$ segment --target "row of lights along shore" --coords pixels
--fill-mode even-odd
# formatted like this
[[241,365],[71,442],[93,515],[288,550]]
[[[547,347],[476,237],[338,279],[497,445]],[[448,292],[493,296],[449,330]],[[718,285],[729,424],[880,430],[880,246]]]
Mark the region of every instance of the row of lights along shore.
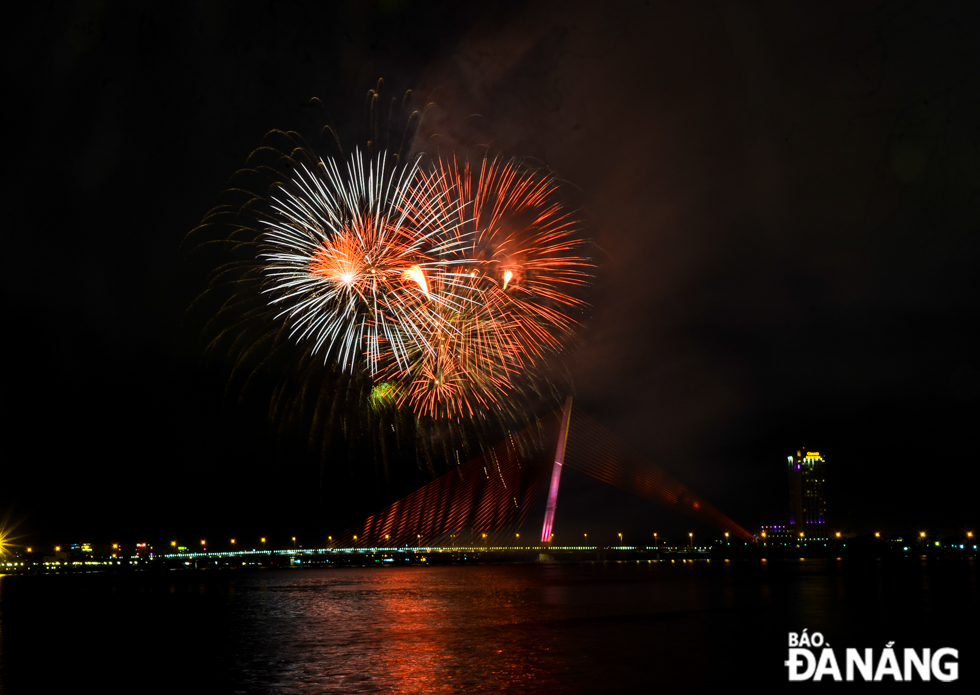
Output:
[[[93,545],[87,542],[64,547],[60,545],[53,546],[54,553],[71,552],[93,553]],[[183,546],[174,540],[170,542],[171,553],[182,554],[195,552],[188,546]],[[264,552],[271,549],[266,537],[260,537],[258,546],[240,552]],[[937,547],[941,546],[940,540],[928,541],[929,536],[926,531],[919,531],[918,536],[919,544],[931,544]],[[113,558],[125,556],[120,543],[112,543],[110,552],[103,553]],[[654,531],[652,535],[653,547],[680,547],[669,545]],[[11,554],[15,546],[0,539],[0,556]],[[137,554],[152,553],[153,548],[147,543],[137,543],[134,548]],[[322,548],[327,550],[340,546],[334,540],[333,536],[328,536],[327,542]],[[237,551],[240,547],[236,538],[229,538],[228,551]],[[197,552],[208,553],[208,544],[206,539],[200,539]],[[847,540],[852,534],[845,535],[840,531],[835,531],[833,540],[840,541]],[[620,547],[626,547],[623,532],[619,532],[614,535]],[[600,547],[589,545],[589,533],[583,533],[582,547]],[[763,546],[768,545],[769,538],[765,530],[759,535]],[[416,547],[425,547],[422,534],[416,534]],[[371,539],[359,539],[358,535],[352,535],[352,543],[363,544]],[[694,533],[688,532],[688,548],[694,548]],[[449,538],[454,544],[461,542],[460,534],[450,534]],[[724,540],[717,541],[730,546],[730,533],[724,532]],[[296,536],[292,536],[290,540],[292,549],[299,549]],[[485,544],[488,542],[488,533],[479,533],[480,541]],[[965,540],[971,541],[974,537],[974,531],[965,531]],[[28,555],[36,552],[32,546],[22,548]],[[808,541],[804,532],[799,532],[799,538],[803,543]],[[515,544],[520,542],[520,533],[514,533]],[[874,538],[882,540],[881,532],[874,532]],[[391,534],[385,534],[384,539],[386,543],[391,541]],[[902,541],[901,536],[891,540]],[[547,547],[531,545],[527,547]],[[448,549],[454,547],[442,545]]]

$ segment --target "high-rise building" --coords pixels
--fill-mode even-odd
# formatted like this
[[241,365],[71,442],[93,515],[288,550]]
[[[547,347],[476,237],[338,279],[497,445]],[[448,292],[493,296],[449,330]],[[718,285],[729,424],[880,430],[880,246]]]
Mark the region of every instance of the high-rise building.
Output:
[[825,496],[826,464],[824,457],[818,452],[811,452],[801,449],[793,456],[788,456],[788,469],[790,520],[790,527],[795,535],[802,534],[809,540],[825,540],[828,536],[826,524],[826,500]]

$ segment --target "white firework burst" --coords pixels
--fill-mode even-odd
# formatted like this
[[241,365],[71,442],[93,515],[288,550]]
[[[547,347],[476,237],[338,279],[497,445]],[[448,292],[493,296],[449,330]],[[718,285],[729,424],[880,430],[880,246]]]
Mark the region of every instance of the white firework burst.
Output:
[[418,162],[391,166],[383,153],[370,160],[356,150],[342,171],[335,160],[321,160],[313,171],[302,165],[287,184],[282,184],[271,202],[272,212],[264,221],[264,267],[270,304],[291,322],[290,335],[299,340],[311,340],[313,353],[322,352],[325,362],[332,358],[345,370],[349,370],[365,355],[369,373],[375,374],[383,354],[404,368],[409,345],[426,339],[432,319],[427,277],[446,261],[441,260],[452,243],[439,241],[447,226],[441,216],[445,208],[417,195],[412,184],[418,170]]

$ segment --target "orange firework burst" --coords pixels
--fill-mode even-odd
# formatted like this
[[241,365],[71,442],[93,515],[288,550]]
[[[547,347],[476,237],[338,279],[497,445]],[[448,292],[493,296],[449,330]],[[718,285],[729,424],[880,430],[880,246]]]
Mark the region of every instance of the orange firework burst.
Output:
[[519,334],[524,358],[534,361],[538,356],[561,351],[561,338],[576,325],[575,315],[585,306],[577,292],[590,281],[593,262],[580,253],[583,245],[578,217],[562,204],[555,176],[537,169],[527,168],[514,161],[483,160],[477,172],[466,161],[462,166],[455,160],[439,160],[432,175],[434,185],[442,186],[447,216],[459,218],[450,231],[460,240],[458,252],[466,257],[468,267],[462,271],[480,280],[482,291],[510,318]]
[[401,396],[417,413],[432,416],[469,416],[507,397],[519,378],[543,359],[562,352],[563,340],[576,325],[575,317],[585,306],[577,292],[589,282],[593,263],[579,252],[584,245],[577,217],[562,205],[556,181],[549,173],[525,167],[514,161],[483,160],[478,170],[454,160],[438,160],[431,169],[418,172],[406,211],[407,218],[437,219],[443,224],[441,250],[443,262],[431,266],[426,285],[419,283],[429,300],[427,318],[417,324],[421,329],[405,368],[390,362],[377,378],[402,383]]

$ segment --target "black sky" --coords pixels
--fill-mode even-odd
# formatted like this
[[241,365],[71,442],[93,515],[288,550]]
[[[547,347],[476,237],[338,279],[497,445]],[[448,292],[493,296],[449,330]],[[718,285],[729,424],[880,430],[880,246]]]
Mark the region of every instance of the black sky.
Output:
[[[474,148],[537,158],[572,184],[600,251],[594,306],[573,365],[578,405],[747,527],[780,521],[785,507],[784,457],[803,445],[828,457],[832,520],[851,530],[972,527],[977,521],[975,444],[980,373],[975,342],[980,251],[980,58],[975,37],[980,26],[965,4],[865,3],[530,3],[387,3],[39,4],[5,21],[6,202],[3,226],[4,452],[0,472],[0,511],[40,538],[263,532],[330,527],[361,511],[357,503],[312,510],[303,494],[303,442],[276,440],[260,397],[240,403],[224,394],[229,365],[205,362],[198,324],[186,320],[187,307],[203,288],[201,271],[178,249],[267,131],[277,127],[312,134],[329,122],[351,148],[366,136],[364,96],[383,77],[388,98],[413,88],[429,109],[420,134],[428,148]],[[393,493],[380,481],[358,499],[362,507]],[[350,499],[349,480],[338,475],[332,500]]]

